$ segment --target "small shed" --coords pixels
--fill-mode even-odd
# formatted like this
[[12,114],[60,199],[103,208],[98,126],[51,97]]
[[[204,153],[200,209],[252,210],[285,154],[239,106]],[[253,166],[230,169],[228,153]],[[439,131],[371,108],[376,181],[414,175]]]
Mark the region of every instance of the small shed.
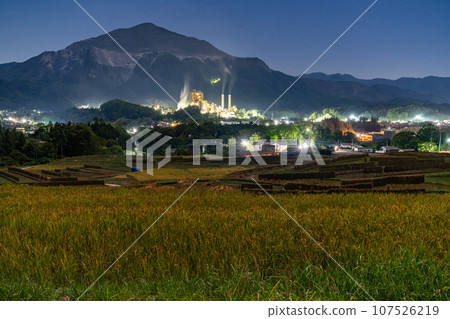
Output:
[[381,147],[382,154],[383,153],[394,153],[399,151],[400,149],[396,147],[390,146],[385,146]]

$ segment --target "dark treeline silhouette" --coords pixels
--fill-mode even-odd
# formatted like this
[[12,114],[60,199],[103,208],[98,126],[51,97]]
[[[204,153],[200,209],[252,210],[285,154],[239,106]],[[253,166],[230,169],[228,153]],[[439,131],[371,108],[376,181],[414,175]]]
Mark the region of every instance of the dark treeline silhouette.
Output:
[[129,136],[124,129],[116,125],[95,119],[87,124],[63,123],[50,123],[39,127],[33,135],[28,136],[14,129],[7,129],[0,126],[0,164],[5,165],[13,165],[38,164],[47,163],[55,159],[70,156],[74,156],[100,154],[124,154],[125,143]]

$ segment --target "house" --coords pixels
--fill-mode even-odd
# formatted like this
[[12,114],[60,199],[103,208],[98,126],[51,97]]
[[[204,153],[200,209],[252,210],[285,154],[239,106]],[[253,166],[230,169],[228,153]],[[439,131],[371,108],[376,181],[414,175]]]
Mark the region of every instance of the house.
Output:
[[354,150],[356,152],[360,152],[373,153],[373,149],[369,147],[355,147]]
[[396,147],[390,146],[383,146],[380,151],[376,151],[376,153],[381,153],[385,154],[398,152],[400,149]]

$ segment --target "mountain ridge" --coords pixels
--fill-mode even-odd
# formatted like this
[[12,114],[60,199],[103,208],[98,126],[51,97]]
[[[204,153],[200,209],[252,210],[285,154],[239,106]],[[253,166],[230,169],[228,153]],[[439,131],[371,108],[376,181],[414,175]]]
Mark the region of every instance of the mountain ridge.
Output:
[[[28,108],[45,107],[55,110],[61,110],[85,104],[95,105],[116,98],[120,98],[143,104],[152,104],[159,102],[175,104],[107,35],[103,35],[76,42],[59,51],[46,51],[21,63],[0,64],[0,106],[10,108]],[[220,93],[232,94],[234,104],[240,107],[265,109],[297,78],[269,68],[265,62],[258,58],[235,57],[222,51],[206,41],[181,35],[150,23],[145,23],[133,27],[113,30],[109,33],[136,59],[143,68],[176,99],[186,99],[186,92],[195,89],[203,91],[206,99],[220,104]],[[450,101],[450,97],[432,94],[425,90],[418,92],[410,88],[417,83],[399,87],[385,81],[365,82],[352,76],[330,76],[314,73],[306,75],[293,86],[274,107],[273,110],[307,112],[323,106],[362,107],[376,103],[386,104],[395,101],[426,103]],[[440,90],[446,92],[446,81]],[[211,80],[221,78],[217,85]]]
[[360,79],[348,74],[342,74],[338,73],[332,74],[327,74],[320,72],[316,72],[304,75],[306,78],[336,81],[344,81],[355,82],[370,85],[386,85],[398,87],[404,89],[409,89],[415,91],[420,94],[428,95],[430,99],[440,103],[450,102],[450,77],[428,76],[419,78],[411,77],[401,77],[395,80],[382,78],[364,79]]

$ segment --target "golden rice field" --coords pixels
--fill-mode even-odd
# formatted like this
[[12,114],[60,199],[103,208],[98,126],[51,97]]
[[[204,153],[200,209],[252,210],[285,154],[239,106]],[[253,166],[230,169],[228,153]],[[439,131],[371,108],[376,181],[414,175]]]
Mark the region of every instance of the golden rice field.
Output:
[[[366,300],[370,298],[267,196],[231,191],[215,191],[197,184],[159,220],[84,296],[81,300]],[[0,186],[0,300],[74,300],[150,225],[186,188],[147,189],[68,187],[43,188],[20,185]],[[450,300],[450,218],[448,194],[369,194],[291,195],[275,195],[277,201],[358,281],[375,300]]]
[[215,179],[222,178],[229,174],[248,168],[244,166],[231,166],[225,167],[222,165],[218,165],[214,167],[210,164],[206,167],[193,167],[191,163],[177,163],[173,165],[169,165],[169,167],[159,170],[155,170],[153,177],[145,172],[134,172],[125,174],[129,177],[137,181],[160,180],[158,181],[165,180],[190,179],[194,176],[204,179]]

